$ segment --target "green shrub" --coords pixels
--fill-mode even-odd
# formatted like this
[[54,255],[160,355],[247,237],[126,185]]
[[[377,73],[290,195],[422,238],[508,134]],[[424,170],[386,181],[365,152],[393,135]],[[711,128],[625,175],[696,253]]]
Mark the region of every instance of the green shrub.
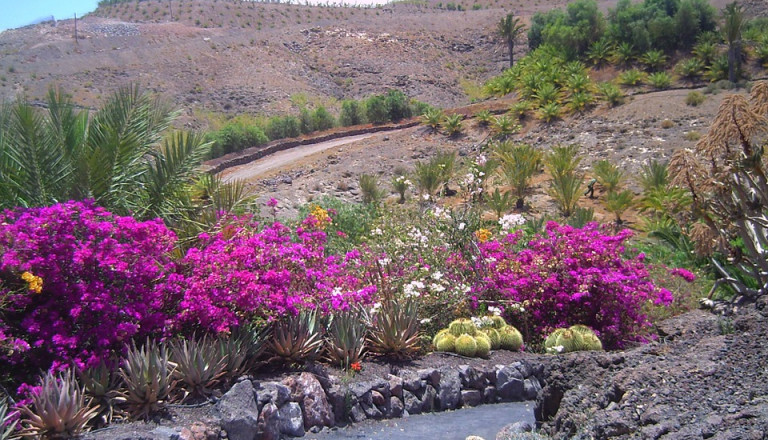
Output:
[[627,86],[635,86],[642,85],[646,76],[644,73],[636,69],[630,69],[620,74],[618,79],[620,84]]
[[239,121],[231,121],[218,130],[211,132],[206,136],[208,140],[213,142],[210,152],[210,157],[213,158],[234,152],[238,152],[250,147],[262,145],[270,140],[259,125],[248,125]]
[[651,85],[656,89],[661,90],[669,88],[671,84],[672,79],[668,73],[664,72],[654,72],[648,76],[648,80]]
[[705,101],[706,97],[701,93],[697,91],[690,91],[686,96],[685,101],[686,105],[690,106],[695,107],[701,104]]
[[622,104],[624,99],[624,95],[619,87],[612,83],[604,82],[597,85],[598,92],[603,100],[605,101],[612,107]]
[[327,130],[333,128],[336,124],[335,118],[322,106],[317,107],[312,115],[312,121],[314,130]]
[[268,138],[272,140],[287,138],[297,137],[301,135],[301,124],[299,118],[292,116],[276,116],[269,119],[266,130]]
[[387,104],[387,99],[381,95],[375,95],[368,98],[365,104],[366,110],[366,114],[368,121],[374,124],[382,124],[389,121],[389,110]]
[[355,100],[343,100],[341,108],[341,112],[339,118],[339,124],[343,126],[348,126],[364,124],[366,122],[365,105]]
[[387,93],[385,98],[388,115],[388,120],[395,122],[412,117],[413,113],[411,106],[410,106],[408,97],[402,92],[398,90],[389,90]]

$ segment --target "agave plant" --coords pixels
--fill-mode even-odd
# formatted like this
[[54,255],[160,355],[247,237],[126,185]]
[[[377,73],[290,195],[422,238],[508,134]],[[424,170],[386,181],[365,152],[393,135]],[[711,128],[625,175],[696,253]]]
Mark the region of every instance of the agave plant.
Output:
[[78,385],[74,371],[68,370],[59,374],[48,372],[42,378],[39,391],[31,396],[32,406],[21,406],[22,423],[21,435],[36,438],[67,438],[76,437],[85,430],[88,423],[97,413],[97,408],[89,408],[85,401],[85,390]]
[[267,346],[267,342],[271,336],[271,327],[265,326],[246,325],[236,329],[230,336],[220,336],[217,341],[220,354],[226,361],[224,378],[226,382],[230,382],[240,376],[257,367],[260,358]]
[[122,361],[119,373],[125,387],[118,394],[117,401],[125,405],[129,414],[135,418],[147,418],[162,408],[165,404],[176,383],[173,378],[176,365],[170,359],[169,349],[163,344],[159,344],[148,338],[143,346],[139,347],[133,342]]
[[273,356],[271,360],[277,360],[288,363],[302,362],[317,359],[323,348],[323,341],[324,327],[316,309],[304,310],[300,311],[297,315],[288,315],[276,323],[273,328],[272,338],[267,345]]
[[92,367],[79,372],[79,378],[84,387],[86,395],[91,399],[91,404],[96,409],[95,420],[95,426],[98,428],[111,424],[115,413],[115,409],[114,405],[115,399],[118,395],[118,390],[120,386],[120,379],[117,373],[105,363],[102,361],[98,366]]
[[213,389],[222,379],[225,374],[227,356],[222,353],[216,340],[205,336],[199,339],[193,335],[190,339],[174,339],[170,344],[171,359],[176,365],[172,376],[184,390],[182,401],[196,397],[206,397],[210,395]]
[[419,302],[413,298],[403,299],[385,299],[375,313],[368,316],[370,331],[368,340],[372,351],[383,355],[390,356],[400,359],[408,359],[417,353],[419,349]]
[[15,434],[18,421],[13,413],[8,413],[8,403],[6,398],[0,400],[0,440],[8,440],[12,438]]
[[364,316],[364,312],[357,308],[348,310],[334,313],[330,320],[326,337],[326,356],[331,362],[339,365],[343,368],[348,369],[351,364],[359,362],[364,357],[367,328]]

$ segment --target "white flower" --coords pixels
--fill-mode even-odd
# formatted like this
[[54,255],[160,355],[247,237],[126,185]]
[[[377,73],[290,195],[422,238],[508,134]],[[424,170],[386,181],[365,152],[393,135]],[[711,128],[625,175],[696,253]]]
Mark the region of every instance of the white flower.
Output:
[[439,284],[435,283],[431,283],[430,286],[430,290],[434,292],[441,292],[445,290],[445,287]]
[[485,165],[487,161],[487,159],[485,155],[479,155],[476,160],[476,164],[480,166]]
[[342,290],[340,287],[336,287],[331,291],[332,296],[341,296],[342,294]]
[[371,234],[374,235],[379,235],[379,236],[383,235],[383,231],[379,228],[377,226],[377,228],[373,230]]
[[516,226],[519,226],[524,224],[526,220],[522,215],[518,214],[507,214],[498,220],[502,230],[507,231],[512,229]]
[[501,309],[498,307],[493,306],[489,306],[488,308],[488,312],[495,316],[500,316],[501,314]]
[[378,311],[381,307],[381,303],[379,302],[376,303],[375,302],[372,308],[371,307],[370,313],[373,314],[377,313]]
[[379,265],[383,266],[387,266],[391,261],[392,260],[388,258],[384,258],[378,260]]
[[428,201],[430,198],[429,194],[423,194],[422,197],[425,201]]
[[462,231],[464,230],[466,226],[464,222],[461,222],[458,227],[459,230]]
[[485,176],[485,173],[481,171],[481,172],[478,173],[478,176],[481,177]]
[[431,318],[425,318],[420,320],[420,324],[422,324],[422,325],[431,323]]
[[480,318],[476,317],[471,317],[471,320],[475,326],[479,327],[481,326],[481,322]]
[[443,276],[443,274],[439,271],[435,271],[431,276],[431,278],[437,281],[441,279]]

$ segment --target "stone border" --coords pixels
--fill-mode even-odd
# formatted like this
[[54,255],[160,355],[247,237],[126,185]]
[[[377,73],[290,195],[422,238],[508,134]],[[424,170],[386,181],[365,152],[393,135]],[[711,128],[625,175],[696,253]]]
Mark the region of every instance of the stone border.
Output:
[[336,131],[318,136],[275,140],[264,145],[248,148],[239,152],[228,154],[218,158],[207,161],[203,164],[205,172],[216,174],[228,168],[248,163],[266,156],[295,147],[314,144],[346,137],[389,131],[417,126],[421,122],[416,118],[412,118],[399,123],[371,126],[362,126],[342,131]]
[[502,402],[535,400],[539,393],[544,372],[544,365],[533,365],[525,360],[507,365],[497,365],[488,369],[466,365],[416,370],[402,370],[396,375],[391,374],[384,378],[352,383],[343,383],[338,377],[319,375],[307,372],[288,377],[279,382],[260,382],[244,378],[233,386],[215,405],[221,425],[229,440],[275,440],[287,437],[303,437],[307,431],[316,432],[323,428],[343,425],[368,419],[387,419],[422,413],[448,410]]

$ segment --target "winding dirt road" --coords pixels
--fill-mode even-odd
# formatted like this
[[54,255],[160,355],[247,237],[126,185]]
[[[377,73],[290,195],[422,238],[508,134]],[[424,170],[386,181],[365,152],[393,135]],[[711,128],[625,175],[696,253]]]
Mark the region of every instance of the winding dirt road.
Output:
[[[369,133],[358,135],[345,137],[313,144],[299,146],[275,153],[248,163],[228,168],[222,171],[220,175],[223,181],[227,182],[239,179],[249,181],[270,171],[284,167],[301,159],[328,149],[356,142],[373,136],[380,133]],[[396,130],[386,132],[391,133]]]

